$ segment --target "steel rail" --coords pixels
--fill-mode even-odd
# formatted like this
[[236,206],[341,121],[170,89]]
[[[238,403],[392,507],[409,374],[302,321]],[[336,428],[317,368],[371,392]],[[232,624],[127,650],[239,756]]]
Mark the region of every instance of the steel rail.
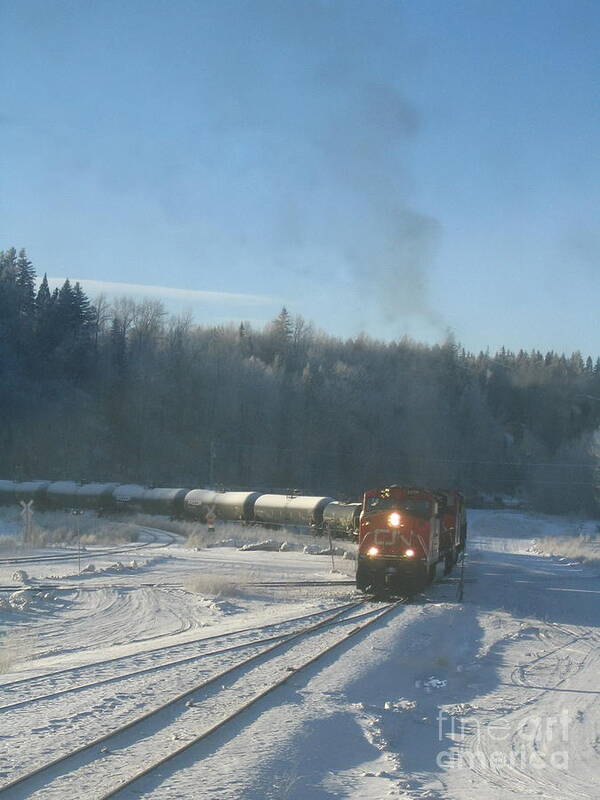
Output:
[[[256,581],[245,583],[244,587],[257,588],[298,588],[309,587],[313,588],[328,587],[344,587],[357,585],[355,579],[332,581],[266,581],[262,582]],[[85,587],[89,589],[108,588],[154,588],[163,589],[174,588],[185,589],[185,584],[180,582],[176,583],[170,583],[157,580],[130,584],[109,584],[105,583],[93,584],[86,582]],[[67,591],[80,587],[72,583],[41,583],[0,585],[0,592],[12,592],[24,589]]]
[[[148,533],[155,537],[153,541],[147,542],[141,542],[122,547],[109,548],[93,550],[81,550],[81,557],[96,557],[133,552],[150,547],[167,547],[173,544],[177,539],[175,535],[159,529],[153,530],[142,526],[140,531]],[[0,566],[16,566],[20,564],[31,564],[60,561],[77,560],[80,556],[78,551],[64,553],[23,556],[16,556],[12,558],[0,558]],[[169,537],[169,541],[161,542],[156,533]]]
[[359,633],[385,616],[398,607],[404,601],[398,601],[391,604],[375,617],[357,626],[340,639],[324,648],[247,701],[232,712],[221,719],[209,728],[152,764],[139,771],[133,776],[112,789],[108,792],[101,795],[97,800],[109,800],[124,790],[199,743],[205,740],[264,698],[276,690],[301,671],[307,668],[355,635]]
[[[114,683],[135,677],[161,671],[187,663],[191,663],[225,653],[249,648],[275,641],[288,637],[291,632],[283,632],[255,640],[233,644],[222,648],[192,655],[145,667],[118,675],[111,676],[86,683],[53,691],[48,693],[22,699],[9,704],[0,706],[0,712],[12,710],[43,701],[50,700],[69,694],[73,694],[100,686]],[[357,619],[377,613],[376,609],[357,617]]]
[[[83,670],[93,669],[128,659],[143,657],[149,655],[224,638],[263,630],[325,615],[341,607],[337,606],[316,612],[289,618],[259,626],[251,626],[206,636],[199,637],[182,642],[165,645],[145,650],[140,650],[136,652],[73,667],[69,667],[38,675],[25,677],[10,682],[0,683],[0,690],[9,689],[16,686],[72,673],[77,673]],[[346,604],[349,608],[354,605],[354,601]]]
[[[299,631],[292,633],[283,639],[265,648],[258,653],[238,662],[174,697],[125,724],[39,766],[22,775],[17,777],[0,787],[0,796],[60,765],[82,753],[104,743],[142,723],[166,709],[178,703],[204,688],[218,682],[230,674],[244,667],[292,641],[318,630],[334,622],[343,614],[365,603],[365,599],[352,604],[349,608],[346,604],[341,610],[337,610],[327,618]],[[29,792],[21,796],[29,798]]]

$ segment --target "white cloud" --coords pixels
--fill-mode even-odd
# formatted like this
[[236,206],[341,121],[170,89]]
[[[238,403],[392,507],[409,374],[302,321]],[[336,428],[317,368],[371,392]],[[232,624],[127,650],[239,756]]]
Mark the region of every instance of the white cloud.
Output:
[[[239,307],[272,305],[280,302],[277,298],[248,294],[182,289],[161,286],[93,280],[78,278],[70,278],[71,285],[79,281],[85,293],[93,297],[99,294],[104,294],[114,296],[132,296],[140,298],[150,298],[163,301],[167,304],[175,303],[193,305],[206,304],[213,306],[234,306]],[[51,288],[62,285],[65,281],[65,277],[48,277],[48,282]]]

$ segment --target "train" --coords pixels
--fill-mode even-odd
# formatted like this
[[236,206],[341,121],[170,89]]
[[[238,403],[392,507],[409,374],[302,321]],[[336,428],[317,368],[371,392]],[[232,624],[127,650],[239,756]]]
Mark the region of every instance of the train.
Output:
[[164,515],[177,519],[206,521],[207,514],[212,513],[220,520],[262,525],[268,527],[296,526],[318,534],[330,535],[336,538],[356,536],[361,507],[361,503],[345,503],[326,496],[267,494],[255,491],[220,491],[209,489],[169,488],[151,488],[136,484],[102,483],[80,483],[73,481],[36,481],[16,482],[0,479],[0,506],[32,500],[38,510],[93,509],[102,515],[126,511]]
[[356,582],[358,590],[380,594],[403,594],[420,590],[440,573],[448,574],[464,552],[467,533],[467,522],[464,496],[460,492],[452,490],[435,490],[392,485],[365,491],[359,522]]
[[341,502],[331,497],[264,493],[256,491],[221,491],[205,488],[153,488],[136,484],[33,481],[19,482],[0,480],[0,506],[32,500],[38,509],[92,509],[103,515],[125,511],[164,515],[174,518],[207,521],[207,515],[222,521],[258,524],[268,528],[297,527],[315,534],[356,540],[358,544],[356,586],[362,592],[396,594],[420,590],[440,572],[449,573],[464,550],[467,532],[465,498],[459,491],[444,489],[436,490],[393,485],[367,490],[361,502]]

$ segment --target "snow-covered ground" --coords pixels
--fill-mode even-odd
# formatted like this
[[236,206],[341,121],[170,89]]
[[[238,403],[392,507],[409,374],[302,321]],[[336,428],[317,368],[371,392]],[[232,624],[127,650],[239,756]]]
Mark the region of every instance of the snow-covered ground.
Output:
[[[600,571],[569,560],[541,556],[532,550],[536,538],[581,534],[581,522],[515,511],[471,511],[464,602],[457,602],[457,576],[431,586],[425,595],[397,609],[291,679],[209,740],[196,746],[119,796],[213,800],[312,800],[392,797],[467,800],[474,798],[600,798],[600,702],[598,612],[600,597]],[[78,576],[74,562],[23,565],[32,580],[23,601],[1,610],[0,679],[0,783],[112,729],[254,651],[244,649],[253,638],[292,629],[283,621],[324,611],[355,599],[353,587],[344,584],[352,565],[337,559],[342,572],[331,574],[331,558],[295,552],[238,551],[230,546],[193,551],[176,542],[168,547],[148,546],[116,568],[110,553],[92,558],[97,571]],[[72,766],[86,771],[90,790],[75,795],[67,773],[56,787],[4,794],[8,797],[101,797],[108,777],[136,771],[136,750],[128,745],[108,749],[95,761]],[[310,642],[259,665],[216,693],[215,715],[238,701],[246,678],[259,687],[298,663],[327,637],[321,633]],[[194,735],[215,721],[208,710],[185,710],[184,733],[168,733],[178,719],[165,720],[164,741]],[[278,581],[328,582],[326,586],[259,586]],[[0,586],[10,585],[15,568],[0,563]],[[36,585],[55,582],[57,588],[38,591]],[[222,579],[223,595],[213,596]]]

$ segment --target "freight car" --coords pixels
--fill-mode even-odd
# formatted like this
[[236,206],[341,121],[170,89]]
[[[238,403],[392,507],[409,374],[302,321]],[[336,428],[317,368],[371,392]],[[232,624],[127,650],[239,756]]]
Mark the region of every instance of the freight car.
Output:
[[[89,484],[81,487],[74,498],[69,497],[66,493],[63,497],[63,508],[84,506],[90,508],[97,507],[94,503],[94,491],[104,511],[123,511],[165,515],[173,517],[183,517],[184,499],[189,490],[182,488],[150,488],[135,484]],[[49,495],[56,484],[51,484],[48,490]],[[54,494],[58,495],[55,489]]]
[[189,491],[184,498],[184,516],[189,519],[205,521],[206,515],[209,510],[213,508],[218,493],[212,490],[204,489],[195,489]]
[[358,535],[360,514],[362,510],[362,503],[345,503],[337,501],[332,501],[325,506],[323,510],[323,532],[336,538],[349,537],[354,537]]
[[255,506],[257,499],[262,495],[258,492],[235,492],[221,492],[216,494],[212,504],[216,517],[221,520],[230,521],[252,522],[255,518]]
[[85,483],[80,486],[77,492],[76,499],[76,507],[86,509],[95,509],[101,514],[108,513],[114,509],[113,493],[119,485],[118,483]]
[[143,499],[145,491],[145,487],[135,484],[123,484],[116,487],[112,494],[112,499],[116,510],[132,512],[142,512]]
[[45,501],[47,489],[51,483],[48,481],[28,481],[15,484],[14,495],[16,502],[33,500],[35,504],[43,505]]
[[68,507],[79,507],[78,497],[77,497],[80,486],[80,484],[70,481],[60,481],[51,483],[47,486],[44,498],[44,504],[47,509],[58,509]]
[[[455,505],[451,507],[445,494],[443,503],[439,493],[424,489],[392,485],[367,491],[364,496],[360,522],[356,582],[358,590],[380,593],[400,594],[421,589],[436,576],[438,570],[450,571],[464,545],[455,535],[459,517],[465,511],[459,494],[451,498]],[[466,537],[466,527],[461,527],[461,536]],[[451,526],[449,522],[452,518],[454,527],[450,536]]]
[[254,521],[266,525],[280,526],[285,525],[293,525],[305,527],[314,532],[322,532],[324,508],[335,500],[329,497],[265,494],[259,496],[254,503]]
[[0,505],[10,505],[16,503],[16,492],[17,482],[6,480],[0,480]]

